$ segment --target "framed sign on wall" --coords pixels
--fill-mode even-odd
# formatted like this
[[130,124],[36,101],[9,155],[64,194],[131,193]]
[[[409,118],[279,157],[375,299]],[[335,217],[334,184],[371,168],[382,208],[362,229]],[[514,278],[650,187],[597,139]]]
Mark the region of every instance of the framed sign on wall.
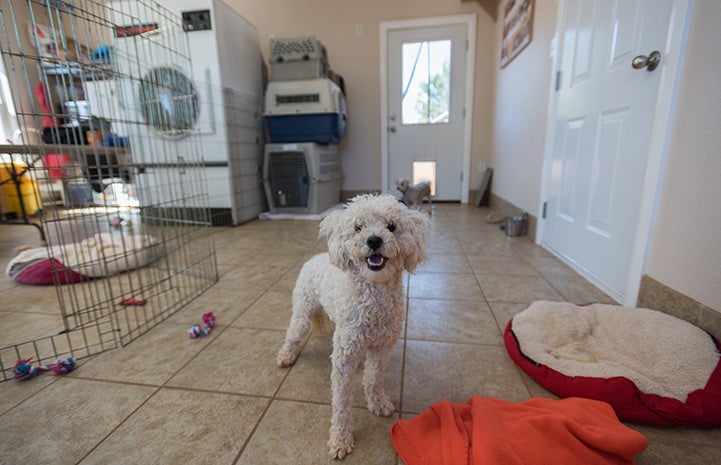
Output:
[[503,32],[501,54],[501,68],[507,66],[531,41],[532,35],[533,13],[534,0],[508,0],[504,9],[503,22]]

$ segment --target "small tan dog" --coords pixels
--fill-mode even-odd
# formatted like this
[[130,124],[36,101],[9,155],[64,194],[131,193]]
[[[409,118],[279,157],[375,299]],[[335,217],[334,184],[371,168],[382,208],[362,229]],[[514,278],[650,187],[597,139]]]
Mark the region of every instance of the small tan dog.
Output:
[[424,181],[414,185],[411,185],[409,180],[403,178],[395,179],[397,190],[404,194],[404,202],[410,209],[421,210],[424,198],[427,198],[429,203],[429,214],[432,210],[431,187],[430,182]]

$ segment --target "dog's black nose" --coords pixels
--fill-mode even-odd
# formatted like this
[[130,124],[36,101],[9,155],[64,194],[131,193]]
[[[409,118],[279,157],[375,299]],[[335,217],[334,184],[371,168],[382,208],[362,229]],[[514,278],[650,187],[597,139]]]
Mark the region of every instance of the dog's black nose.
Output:
[[383,243],[383,239],[378,236],[374,235],[367,238],[366,243],[370,249],[375,250],[376,250],[381,247]]

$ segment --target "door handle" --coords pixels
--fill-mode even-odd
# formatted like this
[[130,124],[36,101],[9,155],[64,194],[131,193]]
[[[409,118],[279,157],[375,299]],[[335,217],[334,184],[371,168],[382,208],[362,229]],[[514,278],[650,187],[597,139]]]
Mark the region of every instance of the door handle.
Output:
[[388,128],[389,132],[394,133],[396,132],[396,127],[394,126],[389,126]]
[[632,67],[635,69],[641,69],[646,68],[650,72],[655,70],[659,66],[661,59],[661,54],[658,50],[654,50],[647,56],[643,55],[639,55],[633,58],[632,63]]

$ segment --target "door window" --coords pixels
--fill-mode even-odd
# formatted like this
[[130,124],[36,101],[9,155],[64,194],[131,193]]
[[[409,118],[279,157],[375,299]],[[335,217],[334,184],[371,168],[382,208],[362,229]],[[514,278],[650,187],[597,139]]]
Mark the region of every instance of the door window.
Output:
[[429,41],[404,43],[402,47],[402,114],[401,121],[403,125],[416,124],[437,124],[449,122],[450,87],[451,51],[451,40]]

